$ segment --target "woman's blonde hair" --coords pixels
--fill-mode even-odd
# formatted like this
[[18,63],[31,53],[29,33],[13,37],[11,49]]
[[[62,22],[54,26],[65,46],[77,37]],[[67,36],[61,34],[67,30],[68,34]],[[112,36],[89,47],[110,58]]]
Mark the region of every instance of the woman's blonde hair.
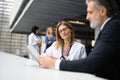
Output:
[[[48,38],[52,37],[56,37],[55,36],[54,28],[52,27],[48,27],[46,32],[46,36],[48,36]],[[53,31],[52,35],[50,34],[50,30],[52,30]]]
[[62,48],[63,45],[64,47],[64,41],[60,36],[59,30],[59,26],[63,25],[66,26],[68,27],[66,28],[68,28],[72,31],[71,34],[71,39],[69,43],[71,44],[69,45],[70,47],[73,43],[75,39],[74,38],[74,30],[72,26],[69,22],[65,21],[61,21],[60,23],[59,21],[56,27],[56,39],[57,45],[56,43],[57,48],[56,46],[57,50],[58,48]]

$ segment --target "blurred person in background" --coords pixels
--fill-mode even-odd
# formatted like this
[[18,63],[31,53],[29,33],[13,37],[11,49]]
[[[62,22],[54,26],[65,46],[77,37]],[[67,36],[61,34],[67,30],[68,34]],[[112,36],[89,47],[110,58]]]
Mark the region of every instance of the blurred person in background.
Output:
[[53,27],[48,27],[46,33],[45,41],[46,45],[44,52],[46,51],[46,49],[50,47],[52,43],[56,41],[54,29]]
[[[38,26],[33,26],[31,30],[31,34],[29,34],[28,39],[28,45],[32,46],[36,49],[39,54],[40,54],[41,49],[41,45],[42,41],[40,35],[40,31]],[[34,58],[30,55],[32,54],[29,54],[29,58],[34,60]]]

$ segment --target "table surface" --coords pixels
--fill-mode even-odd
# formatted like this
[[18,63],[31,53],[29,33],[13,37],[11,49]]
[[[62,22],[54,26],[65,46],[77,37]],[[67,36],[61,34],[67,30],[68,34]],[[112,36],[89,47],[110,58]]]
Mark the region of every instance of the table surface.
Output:
[[62,71],[58,70],[48,69],[40,68],[38,64],[38,63],[35,62],[29,59],[18,56],[3,52],[0,52],[0,80],[105,80],[105,79],[98,77],[95,76],[91,74],[76,72]]

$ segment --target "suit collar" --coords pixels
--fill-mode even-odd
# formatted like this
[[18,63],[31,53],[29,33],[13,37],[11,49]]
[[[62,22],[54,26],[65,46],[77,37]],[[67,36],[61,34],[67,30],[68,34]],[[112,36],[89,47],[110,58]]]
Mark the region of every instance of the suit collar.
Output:
[[111,18],[108,18],[103,24],[100,29],[101,31],[105,25]]
[[[110,18],[109,18],[104,22],[102,26],[104,26],[100,28],[102,28],[99,33],[97,38],[95,44],[96,45],[100,37],[103,30],[105,30],[105,27],[108,27],[104,25],[106,25],[112,20],[116,19],[117,18],[114,16]],[[119,20],[120,18],[117,17]]]

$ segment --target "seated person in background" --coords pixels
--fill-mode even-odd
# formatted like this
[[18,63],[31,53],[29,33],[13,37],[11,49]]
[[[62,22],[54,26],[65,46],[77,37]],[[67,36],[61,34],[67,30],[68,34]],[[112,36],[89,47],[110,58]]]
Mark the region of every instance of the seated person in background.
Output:
[[48,27],[46,33],[45,41],[46,45],[44,52],[45,52],[48,47],[50,47],[53,42],[56,41],[55,37],[55,33],[53,27]]
[[75,41],[74,36],[74,30],[72,26],[72,25],[65,21],[62,21],[58,23],[56,27],[57,28],[56,31],[56,42],[53,43],[46,51],[43,55],[50,56],[51,56],[58,59],[73,60],[78,60],[82,58],[85,58],[86,56],[86,50],[84,45],[80,43]]

